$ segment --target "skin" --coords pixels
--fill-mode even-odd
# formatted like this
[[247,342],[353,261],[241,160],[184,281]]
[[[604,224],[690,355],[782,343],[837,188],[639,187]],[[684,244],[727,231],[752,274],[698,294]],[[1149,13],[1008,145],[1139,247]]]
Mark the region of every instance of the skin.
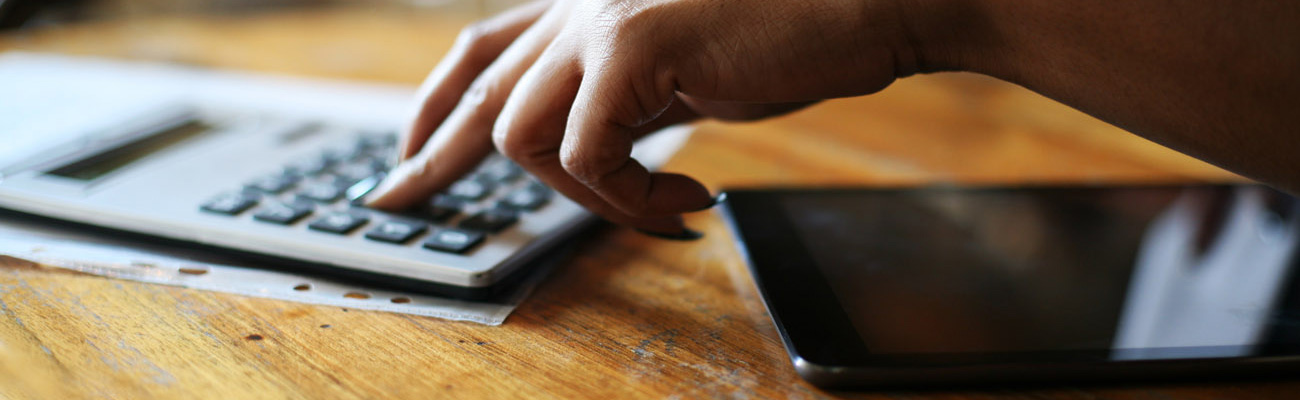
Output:
[[680,214],[708,207],[714,202],[704,185],[682,174],[651,173],[629,156],[633,140],[662,127],[699,118],[749,120],[785,113],[824,99],[872,94],[911,74],[947,71],[973,71],[1016,83],[1162,144],[1295,193],[1300,192],[1300,111],[1300,22],[1300,2],[1254,0],[1232,2],[1009,0],[542,0],[467,27],[447,57],[434,69],[420,90],[418,112],[401,143],[402,162],[367,200],[370,206],[398,210],[421,202],[467,173],[494,147],[549,185],[609,221],[669,236],[686,233]]

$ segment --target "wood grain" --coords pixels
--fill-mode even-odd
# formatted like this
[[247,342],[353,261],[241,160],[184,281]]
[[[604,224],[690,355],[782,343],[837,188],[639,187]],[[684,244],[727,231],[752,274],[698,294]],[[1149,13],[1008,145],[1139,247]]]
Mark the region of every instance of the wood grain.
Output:
[[[499,328],[425,318],[292,303],[119,281],[51,270],[16,259],[0,259],[0,395],[12,398],[532,398],[815,398],[838,397],[964,399],[995,398],[1287,398],[1300,391],[1300,382],[1286,381],[899,392],[828,393],[801,382],[794,373],[728,234],[715,212],[688,215],[688,223],[707,234],[703,240],[686,243],[660,241],[611,226],[581,243],[580,250]],[[750,124],[707,123],[666,169],[690,173],[714,188],[761,185],[910,184],[928,182],[1164,181],[1234,180],[1236,176],[1160,147],[1015,86],[978,76],[947,74],[904,79],[877,96],[831,101],[786,117]],[[424,11],[390,6],[296,10],[224,16],[153,16],[40,29],[0,36],[0,48],[155,60],[279,73],[417,84],[469,18],[464,13]]]

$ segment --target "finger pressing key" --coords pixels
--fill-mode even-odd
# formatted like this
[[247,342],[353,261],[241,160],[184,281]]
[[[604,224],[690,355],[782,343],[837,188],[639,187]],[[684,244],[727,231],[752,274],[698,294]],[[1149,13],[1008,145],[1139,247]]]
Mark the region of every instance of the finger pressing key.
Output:
[[402,209],[424,201],[473,170],[492,151],[491,136],[492,125],[519,78],[538,57],[554,37],[559,28],[558,13],[556,18],[543,17],[531,26],[492,63],[462,94],[456,106],[415,156],[398,165],[366,201],[369,206],[387,209]]

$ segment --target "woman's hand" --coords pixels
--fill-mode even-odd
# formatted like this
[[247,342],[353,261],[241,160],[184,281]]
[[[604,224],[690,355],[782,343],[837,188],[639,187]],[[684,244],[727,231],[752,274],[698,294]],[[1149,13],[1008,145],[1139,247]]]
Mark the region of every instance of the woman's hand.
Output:
[[710,207],[714,200],[705,187],[694,179],[678,174],[652,173],[630,156],[633,141],[662,127],[706,116],[725,119],[754,119],[794,110],[821,99],[872,93],[889,85],[896,77],[915,73],[916,61],[896,2],[859,0],[541,0],[467,27],[447,57],[434,69],[421,88],[419,113],[399,145],[402,161],[367,200],[372,207],[400,209],[422,202],[466,174],[495,148],[553,188],[610,221],[666,236],[690,236],[678,214]]
[[699,182],[678,174],[651,173],[629,156],[633,140],[664,126],[697,118],[752,119],[793,110],[821,99],[873,93],[902,75],[939,70],[973,71],[1009,80],[1163,144],[1300,194],[1300,135],[1293,134],[1300,123],[1300,80],[1294,77],[1300,65],[1300,7],[1297,3],[1256,0],[1238,2],[1110,1],[1081,3],[1064,0],[555,0],[530,4],[470,27],[422,87],[420,112],[402,142],[403,162],[369,199],[372,207],[403,208],[424,200],[471,170],[494,147],[558,191],[609,220],[663,235],[688,235],[678,214],[707,207],[714,201]]

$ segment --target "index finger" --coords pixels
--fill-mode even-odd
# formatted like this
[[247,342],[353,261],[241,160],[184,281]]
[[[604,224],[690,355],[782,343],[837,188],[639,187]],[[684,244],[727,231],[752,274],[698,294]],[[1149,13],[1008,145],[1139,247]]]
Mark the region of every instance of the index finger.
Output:
[[411,158],[421,150],[437,127],[448,117],[472,82],[508,48],[525,30],[535,23],[550,6],[552,0],[538,0],[509,10],[497,16],[476,23],[464,29],[447,55],[430,73],[417,91],[417,106],[414,118],[400,139],[398,155],[399,161]]

